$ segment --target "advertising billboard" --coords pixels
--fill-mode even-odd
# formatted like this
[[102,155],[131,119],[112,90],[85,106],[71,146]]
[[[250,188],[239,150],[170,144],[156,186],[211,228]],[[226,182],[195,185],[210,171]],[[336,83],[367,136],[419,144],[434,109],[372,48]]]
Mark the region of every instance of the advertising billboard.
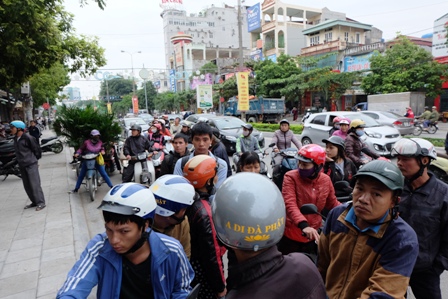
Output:
[[169,72],[170,84],[170,89],[172,92],[176,92],[177,88],[176,87],[176,71],[173,69],[172,68]]
[[204,84],[202,85],[198,85],[197,88],[197,108],[204,109],[208,109],[212,108],[213,104],[212,89],[212,85],[210,84]]
[[258,3],[247,9],[247,18],[248,28],[248,32],[250,32],[261,27],[261,14],[260,3]]
[[344,72],[345,72],[365,71],[370,70],[370,58],[374,53],[372,52],[367,54],[355,56],[346,56],[344,59]]
[[238,97],[238,108],[236,108],[240,111],[245,111],[249,110],[249,80],[248,82],[249,76],[249,72],[238,72],[237,75]]
[[448,14],[447,14],[442,17],[438,19],[434,22],[434,29],[432,45],[432,54],[434,58],[437,58],[444,57],[448,56],[448,48],[446,44],[447,40],[447,32],[446,27],[448,24]]

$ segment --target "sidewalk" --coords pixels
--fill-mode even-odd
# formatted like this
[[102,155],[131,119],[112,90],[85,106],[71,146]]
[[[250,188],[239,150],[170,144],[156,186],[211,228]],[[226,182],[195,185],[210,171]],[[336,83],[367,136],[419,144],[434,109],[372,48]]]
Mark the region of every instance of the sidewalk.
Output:
[[[75,184],[75,174],[68,163],[71,161],[72,153],[66,146],[61,154],[55,154],[50,152],[44,153],[39,161],[39,168],[42,186],[46,201],[46,208],[38,212],[33,209],[24,210],[24,206],[30,202],[25,192],[21,179],[11,175],[4,181],[0,181],[0,225],[2,232],[0,236],[0,299],[38,298],[40,299],[55,298],[58,289],[62,286],[67,274],[92,236],[104,230],[104,226],[101,215],[97,209],[102,198],[108,190],[107,186],[99,188],[95,202],[91,202],[82,187],[79,194],[69,194],[68,190],[73,189]],[[121,180],[119,174],[111,177],[115,185]],[[55,135],[52,131],[45,130],[42,137],[47,137]],[[95,298],[94,294],[88,298]]]

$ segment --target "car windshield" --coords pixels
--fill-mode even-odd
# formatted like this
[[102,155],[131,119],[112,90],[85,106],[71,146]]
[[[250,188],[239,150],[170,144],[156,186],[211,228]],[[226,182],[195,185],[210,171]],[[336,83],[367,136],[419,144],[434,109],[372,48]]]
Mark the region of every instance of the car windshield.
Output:
[[217,128],[221,130],[232,129],[241,128],[241,126],[245,124],[243,121],[237,118],[230,117],[228,118],[217,118],[213,120],[215,123]]
[[381,126],[378,122],[369,116],[366,115],[361,113],[349,113],[351,114],[343,115],[344,118],[347,118],[351,120],[357,119],[361,119],[366,123],[366,127],[374,127]]
[[145,121],[143,119],[139,118],[131,118],[129,119],[125,119],[125,126],[128,127],[132,125],[132,124],[145,125],[146,125]]
[[139,115],[139,117],[146,121],[149,120],[155,119],[150,115]]

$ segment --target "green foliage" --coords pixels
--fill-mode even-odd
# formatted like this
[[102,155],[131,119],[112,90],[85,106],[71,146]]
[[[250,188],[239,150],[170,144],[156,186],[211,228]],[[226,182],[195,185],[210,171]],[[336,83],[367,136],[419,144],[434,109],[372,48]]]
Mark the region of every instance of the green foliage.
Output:
[[233,76],[222,83],[213,85],[213,89],[217,98],[222,97],[223,97],[227,100],[232,97],[238,94],[236,78],[236,76]]
[[112,103],[112,109],[113,113],[118,115],[119,114],[124,115],[130,111],[128,110],[132,108],[132,95],[130,94],[123,96],[123,98],[121,101]]
[[121,133],[121,129],[118,123],[114,120],[114,116],[95,110],[93,106],[88,106],[84,109],[76,107],[71,107],[61,106],[57,113],[57,117],[53,124],[53,128],[57,135],[67,137],[67,144],[77,149],[90,135],[91,130],[96,129],[100,131],[101,135],[101,139],[106,146],[109,146],[110,142],[116,141],[116,136]]
[[44,69],[38,73],[31,77],[30,82],[34,106],[35,108],[40,106],[48,100],[52,106],[54,104],[59,92],[62,91],[63,87],[70,83],[70,79],[68,75],[68,70],[65,66],[58,62],[48,69]]
[[110,97],[111,96],[124,96],[132,93],[133,89],[132,85],[133,81],[130,79],[119,78],[115,78],[113,79],[107,80],[107,85],[105,80],[101,82],[100,91],[100,96],[104,98],[107,94],[107,89],[108,87]]
[[[154,109],[154,102],[156,98],[158,93],[156,89],[151,81],[147,81],[146,84],[146,93],[148,104],[148,110],[151,111]],[[136,94],[137,94],[139,105],[139,109],[146,109],[145,91],[144,86],[141,89],[137,90]]]
[[397,42],[393,44],[391,48],[387,49],[384,55],[375,55],[370,58],[371,66],[371,73],[362,79],[361,88],[368,94],[383,94],[399,92],[418,91],[426,92],[426,96],[433,97],[440,94],[443,80],[442,77],[447,75],[448,65],[440,64],[433,60],[431,53],[414,44],[404,36],[400,36]]
[[217,65],[211,62],[208,62],[200,68],[200,70],[201,74],[205,74],[209,73],[214,74],[218,73],[218,69]]
[[[279,129],[279,124],[256,123],[255,123],[250,123],[254,126],[253,127],[260,131],[265,132],[274,132]],[[291,124],[290,126],[291,132],[292,130],[294,134],[301,134],[303,130],[303,125],[295,124]]]

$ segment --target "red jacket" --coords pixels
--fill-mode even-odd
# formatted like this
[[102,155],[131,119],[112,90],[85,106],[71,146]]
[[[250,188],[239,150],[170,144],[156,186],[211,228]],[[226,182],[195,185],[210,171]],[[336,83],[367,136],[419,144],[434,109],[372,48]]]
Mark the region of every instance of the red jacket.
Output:
[[320,212],[325,208],[329,210],[341,204],[337,199],[335,195],[335,191],[331,180],[328,175],[320,172],[317,178],[313,180],[300,177],[297,169],[286,172],[284,177],[282,189],[282,194],[285,202],[287,219],[284,235],[288,238],[295,241],[305,243],[310,241],[306,237],[302,236],[302,231],[298,226],[299,222],[307,221],[309,226],[317,229],[322,226],[322,218],[318,215],[304,215],[300,212],[300,208],[303,204],[310,203],[315,204]]

